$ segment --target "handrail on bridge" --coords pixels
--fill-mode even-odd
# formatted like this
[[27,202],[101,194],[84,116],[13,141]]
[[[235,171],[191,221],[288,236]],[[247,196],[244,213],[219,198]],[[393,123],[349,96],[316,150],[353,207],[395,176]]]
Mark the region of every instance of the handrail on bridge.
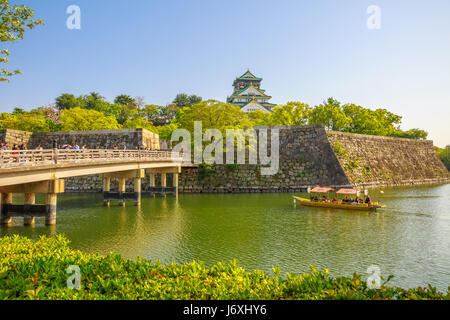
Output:
[[178,152],[165,151],[129,150],[88,149],[82,149],[78,150],[70,149],[47,149],[45,150],[0,150],[0,168],[6,168],[28,166],[33,166],[68,163],[83,163],[103,161],[116,161],[122,159],[128,161],[136,160],[141,161],[164,161],[183,162],[183,154]]

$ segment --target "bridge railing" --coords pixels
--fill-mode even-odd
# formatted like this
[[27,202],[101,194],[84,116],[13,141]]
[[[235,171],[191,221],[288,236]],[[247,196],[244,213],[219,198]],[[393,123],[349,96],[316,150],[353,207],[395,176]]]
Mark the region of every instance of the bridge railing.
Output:
[[51,149],[49,150],[0,150],[0,168],[4,168],[30,166],[36,166],[53,164],[76,163],[84,163],[106,161],[131,161],[135,160],[140,161],[168,161],[183,162],[183,154],[167,151],[126,150],[86,149],[79,150],[67,149]]

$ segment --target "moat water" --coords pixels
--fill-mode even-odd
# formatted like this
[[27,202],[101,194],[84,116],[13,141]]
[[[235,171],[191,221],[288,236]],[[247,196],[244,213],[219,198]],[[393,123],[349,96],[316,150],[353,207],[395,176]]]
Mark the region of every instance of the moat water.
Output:
[[127,208],[118,207],[114,202],[110,208],[103,207],[101,194],[66,194],[58,197],[57,226],[52,228],[43,227],[44,221],[37,217],[36,227],[24,227],[20,218],[10,227],[1,227],[0,236],[17,234],[33,238],[62,232],[70,239],[72,247],[87,252],[106,254],[112,251],[120,253],[129,258],[139,256],[164,263],[176,262],[181,263],[198,260],[210,265],[220,261],[238,260],[240,264],[249,269],[260,269],[270,273],[274,265],[281,267],[284,272],[307,272],[311,264],[320,269],[328,268],[333,275],[351,275],[355,272],[365,275],[369,266],[378,265],[384,278],[390,275],[395,275],[390,284],[405,287],[423,286],[430,284],[445,292],[450,285],[450,184],[437,186],[394,188],[384,188],[384,195],[377,189],[371,191],[372,197],[387,205],[387,209],[376,212],[365,212],[294,207],[291,194],[270,194],[180,195],[178,200],[172,197],[154,198],[144,195],[141,208],[134,207],[131,202]]

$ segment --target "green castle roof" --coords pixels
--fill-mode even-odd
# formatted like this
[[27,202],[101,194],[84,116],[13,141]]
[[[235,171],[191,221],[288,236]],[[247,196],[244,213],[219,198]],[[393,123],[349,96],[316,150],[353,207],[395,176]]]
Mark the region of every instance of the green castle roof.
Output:
[[244,80],[254,80],[261,81],[262,79],[263,78],[258,78],[253,75],[248,68],[247,72],[246,72],[237,79]]
[[[235,90],[235,91],[232,96],[238,96],[243,92],[249,88],[251,87],[249,85],[245,87],[246,88]],[[267,97],[271,98],[271,97],[266,95],[265,92],[266,91],[259,88],[255,87],[252,88],[256,89],[259,93],[260,92],[263,97]]]

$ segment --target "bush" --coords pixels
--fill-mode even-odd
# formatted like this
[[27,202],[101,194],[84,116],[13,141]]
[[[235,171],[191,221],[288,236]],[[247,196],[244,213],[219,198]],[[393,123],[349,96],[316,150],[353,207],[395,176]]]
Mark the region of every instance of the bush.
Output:
[[[102,256],[95,254],[86,254],[68,247],[69,241],[62,235],[51,238],[43,236],[37,241],[17,236],[0,238],[0,299],[161,299],[192,300],[209,299],[253,300],[296,299],[450,299],[450,294],[444,295],[432,287],[407,290],[383,286],[378,290],[369,289],[361,276],[331,278],[327,270],[318,272],[313,266],[310,273],[301,275],[289,274],[284,278],[280,277],[281,269],[273,268],[275,276],[271,276],[261,271],[247,271],[235,261],[228,263],[219,263],[207,269],[203,263],[194,262],[186,264],[178,264],[162,265],[139,258],[128,260],[117,254]],[[65,272],[70,265],[78,265],[81,271],[81,290],[72,290],[67,287],[67,280],[70,275]]]

